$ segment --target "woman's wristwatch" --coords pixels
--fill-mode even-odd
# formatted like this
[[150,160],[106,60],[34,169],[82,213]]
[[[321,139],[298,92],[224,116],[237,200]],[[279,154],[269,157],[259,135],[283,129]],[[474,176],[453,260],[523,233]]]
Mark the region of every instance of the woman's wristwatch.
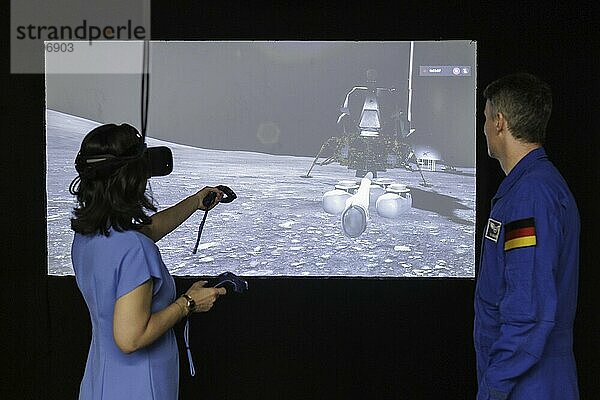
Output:
[[186,306],[188,311],[188,315],[195,311],[195,307],[196,309],[196,304],[193,298],[187,294],[184,294],[180,297],[183,297],[186,301]]

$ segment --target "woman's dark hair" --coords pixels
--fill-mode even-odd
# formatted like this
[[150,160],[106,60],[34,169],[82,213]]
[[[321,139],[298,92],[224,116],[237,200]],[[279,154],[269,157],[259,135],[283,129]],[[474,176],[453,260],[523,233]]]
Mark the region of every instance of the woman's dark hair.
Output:
[[[139,229],[140,227],[151,223],[151,217],[145,214],[145,210],[157,211],[150,198],[146,194],[146,187],[148,176],[147,158],[142,156],[144,145],[143,138],[135,128],[127,124],[106,124],[93,129],[83,139],[78,157],[101,156],[115,156],[109,161],[97,166],[90,162],[85,173],[79,172],[79,184],[72,185],[71,191],[77,198],[78,205],[74,208],[71,228],[76,232],[82,234],[102,234],[108,237],[110,226],[118,231]],[[120,163],[118,157],[128,157]],[[88,174],[90,168],[94,172]]]

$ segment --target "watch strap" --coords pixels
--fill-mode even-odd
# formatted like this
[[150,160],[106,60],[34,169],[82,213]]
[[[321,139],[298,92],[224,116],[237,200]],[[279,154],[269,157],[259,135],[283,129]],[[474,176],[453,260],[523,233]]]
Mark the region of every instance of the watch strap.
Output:
[[182,297],[186,300],[187,304],[186,303],[188,310],[188,314],[193,312],[195,310],[196,306],[196,304],[193,298],[187,294],[184,294],[180,297]]

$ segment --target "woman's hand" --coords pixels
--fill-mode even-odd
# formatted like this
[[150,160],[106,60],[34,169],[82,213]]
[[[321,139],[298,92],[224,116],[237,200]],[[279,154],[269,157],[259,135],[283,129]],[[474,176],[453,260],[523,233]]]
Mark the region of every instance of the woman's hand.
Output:
[[[162,335],[183,317],[187,314],[183,304],[183,298],[178,299],[167,307],[155,313],[151,313],[153,286],[153,280],[149,279],[144,283],[116,300],[113,318],[113,335],[116,345],[125,353],[131,353],[149,345]],[[205,312],[210,310],[213,304],[220,295],[226,294],[226,288],[205,288],[206,281],[198,281],[193,284],[186,293],[193,298],[196,305],[195,312]]]
[[[220,202],[224,195],[222,191],[214,187],[209,187],[207,186],[202,189],[195,195],[198,201],[198,205],[197,208],[201,210],[209,210],[213,208]],[[215,193],[214,198],[211,204],[207,207],[203,204],[204,198],[211,193]]]
[[204,287],[207,282],[205,281],[197,281],[190,287],[186,293],[188,295],[193,298],[196,305],[194,312],[206,312],[210,310],[215,302],[219,296],[226,294],[226,289],[222,287],[218,288],[210,288]]

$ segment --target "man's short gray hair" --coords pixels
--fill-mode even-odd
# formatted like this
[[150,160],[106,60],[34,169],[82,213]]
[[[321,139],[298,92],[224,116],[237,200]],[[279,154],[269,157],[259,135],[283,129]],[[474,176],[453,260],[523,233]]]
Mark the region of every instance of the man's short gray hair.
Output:
[[498,113],[502,113],[507,121],[507,125],[514,137],[525,142],[543,144],[545,141],[547,124],[550,117],[552,106],[552,93],[549,85],[532,74],[526,73],[517,73],[502,77],[488,85],[484,91],[483,95],[490,103],[494,117]]

